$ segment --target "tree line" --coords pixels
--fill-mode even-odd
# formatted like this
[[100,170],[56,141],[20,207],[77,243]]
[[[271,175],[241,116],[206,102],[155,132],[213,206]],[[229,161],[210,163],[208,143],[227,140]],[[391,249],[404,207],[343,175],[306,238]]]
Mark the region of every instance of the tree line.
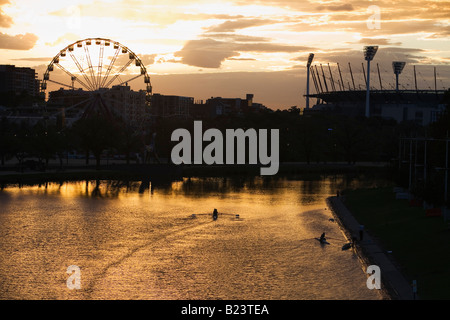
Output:
[[100,169],[100,161],[103,153],[107,152],[112,155],[117,154],[124,154],[128,164],[134,152],[140,152],[143,146],[142,137],[138,132],[120,119],[106,119],[100,114],[96,114],[89,117],[78,120],[70,127],[61,126],[61,124],[45,120],[41,120],[34,124],[24,121],[19,123],[10,121],[4,116],[0,121],[0,150],[1,166],[5,165],[6,160],[17,161],[18,168],[22,167],[27,159],[37,159],[39,168],[45,171],[51,159],[58,159],[62,168],[69,153],[74,152],[84,155],[86,164],[89,164],[90,155],[94,155],[96,167]]
[[[228,129],[280,129],[280,162],[326,163],[331,162],[344,162],[351,164],[361,161],[386,162],[398,155],[398,137],[419,133],[425,129],[414,123],[397,124],[394,120],[378,118],[352,118],[344,116],[325,114],[302,114],[296,106],[287,110],[265,111],[240,115],[227,115],[202,120],[203,129],[216,128],[224,132]],[[98,165],[103,152],[108,151],[112,154],[124,154],[129,162],[132,154],[143,153],[152,140],[152,134],[156,132],[155,147],[159,158],[169,161],[171,151],[176,142],[171,142],[171,133],[178,128],[193,129],[193,119],[183,119],[163,118],[156,121],[153,127],[144,136],[120,119],[108,120],[100,114],[96,114],[77,121],[70,127],[63,127],[57,124],[43,120],[32,125],[27,122],[15,123],[3,117],[0,121],[0,149],[1,165],[5,165],[5,160],[16,158],[19,163],[28,158],[34,157],[46,165],[50,159],[59,159],[62,165],[67,152],[75,151],[86,155],[86,161],[90,158],[87,155],[93,154]]]

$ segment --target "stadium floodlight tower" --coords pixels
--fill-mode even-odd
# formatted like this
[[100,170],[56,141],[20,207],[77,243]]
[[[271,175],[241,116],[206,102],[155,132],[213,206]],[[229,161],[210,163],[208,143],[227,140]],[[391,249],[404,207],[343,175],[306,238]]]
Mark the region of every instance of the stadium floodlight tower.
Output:
[[310,53],[308,58],[307,65],[307,81],[306,104],[306,110],[309,110],[309,91],[310,73],[310,69],[314,56],[314,54],[312,53]]
[[366,117],[370,117],[370,62],[374,57],[378,49],[378,46],[365,46],[364,49],[364,55],[365,59],[367,62],[367,81],[366,102],[366,108],[365,113]]
[[399,76],[401,73],[406,63],[405,62],[395,61],[393,62],[392,63],[394,73],[396,76],[396,90],[398,93],[399,87]]

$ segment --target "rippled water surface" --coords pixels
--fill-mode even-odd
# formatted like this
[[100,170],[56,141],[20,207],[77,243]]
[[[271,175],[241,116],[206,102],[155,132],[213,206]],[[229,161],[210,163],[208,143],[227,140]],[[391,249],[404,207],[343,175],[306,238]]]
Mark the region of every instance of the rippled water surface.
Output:
[[[0,299],[290,299],[381,299],[380,293],[366,288],[366,276],[358,259],[352,251],[342,251],[341,246],[347,241],[326,206],[325,198],[346,187],[370,186],[381,182],[366,178],[351,179],[343,176],[331,176],[309,180],[280,178],[276,179],[193,178],[164,184],[109,181],[82,181],[22,187],[13,186],[0,190]],[[81,290],[69,290],[66,283],[69,276],[66,272],[70,265],[79,266],[81,271]],[[324,246],[313,238],[325,231],[331,244]],[[219,210],[218,221],[212,221],[211,213],[215,207]]]

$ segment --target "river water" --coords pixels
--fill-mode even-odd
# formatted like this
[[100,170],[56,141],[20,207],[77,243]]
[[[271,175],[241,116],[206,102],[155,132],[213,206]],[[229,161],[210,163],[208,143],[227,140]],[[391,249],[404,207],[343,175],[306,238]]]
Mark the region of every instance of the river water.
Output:
[[[325,199],[343,188],[380,185],[385,182],[375,178],[333,175],[316,177],[308,180],[301,178],[192,178],[163,184],[113,181],[88,181],[53,183],[37,186],[9,186],[0,191],[0,299],[183,299],[294,300],[311,299],[315,300],[382,299],[379,291],[367,289],[364,269],[354,252],[340,250],[347,240],[326,205]],[[67,268],[72,265],[79,266],[80,289],[69,290]],[[322,246],[315,238],[325,231],[330,243]],[[219,218],[214,222],[210,215],[215,207],[219,212]]]

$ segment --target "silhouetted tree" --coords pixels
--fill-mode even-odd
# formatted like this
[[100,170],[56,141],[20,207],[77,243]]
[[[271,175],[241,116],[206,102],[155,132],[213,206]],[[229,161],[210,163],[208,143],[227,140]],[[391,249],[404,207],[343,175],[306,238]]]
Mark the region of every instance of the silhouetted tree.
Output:
[[346,118],[342,117],[335,125],[335,129],[333,131],[337,144],[342,152],[345,160],[350,164],[354,164],[362,154],[368,141],[367,138],[367,133],[364,126],[362,122],[352,118]]
[[134,151],[136,152],[141,150],[144,145],[144,140],[141,134],[135,129],[129,125],[122,122],[121,129],[119,130],[118,139],[116,146],[119,152],[125,154],[126,163],[129,164],[130,162],[130,154]]
[[2,119],[0,119],[0,149],[1,165],[4,166],[5,164],[6,159],[12,155],[13,153],[13,140],[15,132],[16,131],[13,125],[8,121],[6,117],[2,117]]
[[98,170],[100,167],[101,154],[105,149],[116,147],[119,136],[119,132],[120,128],[115,121],[108,121],[108,119],[97,113],[86,118],[79,120],[73,124],[72,131],[79,147],[86,152],[86,164],[88,161],[89,151],[92,152],[96,160],[96,166]]

